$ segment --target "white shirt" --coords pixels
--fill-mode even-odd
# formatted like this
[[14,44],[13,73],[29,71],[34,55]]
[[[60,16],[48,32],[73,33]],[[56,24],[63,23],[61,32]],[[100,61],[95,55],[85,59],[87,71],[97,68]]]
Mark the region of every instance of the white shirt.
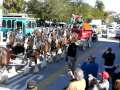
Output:
[[107,90],[109,90],[109,81],[104,79],[102,83],[99,83],[99,87],[100,89],[104,89],[105,88]]

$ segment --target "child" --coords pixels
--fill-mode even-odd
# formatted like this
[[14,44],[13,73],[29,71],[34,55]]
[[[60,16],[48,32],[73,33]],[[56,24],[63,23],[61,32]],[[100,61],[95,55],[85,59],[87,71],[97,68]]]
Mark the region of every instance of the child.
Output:
[[102,80],[100,80],[99,85],[98,85],[100,89],[101,90],[109,90],[109,83],[108,78],[109,80],[109,76],[108,72],[104,71],[99,74],[101,76]]

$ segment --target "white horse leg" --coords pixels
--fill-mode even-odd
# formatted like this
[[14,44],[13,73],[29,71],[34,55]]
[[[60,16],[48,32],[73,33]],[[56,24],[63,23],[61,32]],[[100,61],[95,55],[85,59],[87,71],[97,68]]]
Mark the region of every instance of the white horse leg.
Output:
[[62,52],[62,48],[59,48],[57,54],[57,61],[60,61],[62,59],[61,56]]
[[41,69],[41,64],[40,57],[41,57],[40,55],[38,59],[37,57],[37,62],[39,70]]
[[0,83],[5,83],[8,79],[8,74],[7,67],[5,66],[3,67],[4,71],[1,73],[0,74],[1,74],[0,77]]
[[30,64],[31,62],[29,58],[27,64],[24,68],[24,72],[22,73],[26,74],[30,72],[30,67],[31,69]]
[[39,69],[37,64],[36,64],[33,71],[35,73],[39,72]]
[[16,73],[16,70],[15,65],[13,65],[10,71],[12,73]]

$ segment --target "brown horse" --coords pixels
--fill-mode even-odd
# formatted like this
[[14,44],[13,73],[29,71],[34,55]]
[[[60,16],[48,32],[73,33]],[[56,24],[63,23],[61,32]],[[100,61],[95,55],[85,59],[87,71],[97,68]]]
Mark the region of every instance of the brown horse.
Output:
[[5,66],[9,64],[11,55],[10,56],[10,51],[7,49],[3,47],[0,47],[0,65],[1,67]]
[[10,31],[7,33],[7,47],[8,45],[11,49],[13,45],[14,44],[15,36],[14,32]]
[[33,58],[33,59],[35,63],[36,64],[37,64],[37,60],[39,57],[40,53],[40,49],[38,48],[33,48],[34,44],[34,38],[33,37],[29,37],[25,40],[25,44],[24,45],[26,50],[27,56],[27,58]]
[[63,47],[63,42],[59,39],[57,39],[56,42],[56,48],[58,49]]
[[24,44],[24,48],[27,49],[29,47],[31,47],[32,50],[33,44],[33,40],[31,36],[28,36],[25,40]]
[[49,51],[50,49],[50,44],[47,39],[45,42],[44,51],[46,55]]
[[38,64],[38,61],[37,60],[39,59],[40,53],[39,49],[35,49],[35,50],[32,54],[32,56],[34,60],[35,64]]

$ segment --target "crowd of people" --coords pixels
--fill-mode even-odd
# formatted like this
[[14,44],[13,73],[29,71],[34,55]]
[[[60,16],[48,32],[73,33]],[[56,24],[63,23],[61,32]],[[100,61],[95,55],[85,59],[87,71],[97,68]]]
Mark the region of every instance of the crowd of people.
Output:
[[120,90],[120,72],[115,73],[115,70],[120,66],[114,64],[116,56],[115,53],[112,52],[112,48],[110,46],[101,56],[104,60],[104,68],[105,70],[101,72],[99,72],[100,65],[99,67],[99,65],[96,61],[96,57],[91,55],[92,56],[89,56],[87,61],[83,61],[85,62],[78,68],[75,67],[76,59],[76,46],[74,43],[74,42],[69,45],[67,54],[68,58],[68,62],[69,68],[70,69],[68,73],[69,74],[71,78],[70,79],[70,83],[63,89],[70,90]]

